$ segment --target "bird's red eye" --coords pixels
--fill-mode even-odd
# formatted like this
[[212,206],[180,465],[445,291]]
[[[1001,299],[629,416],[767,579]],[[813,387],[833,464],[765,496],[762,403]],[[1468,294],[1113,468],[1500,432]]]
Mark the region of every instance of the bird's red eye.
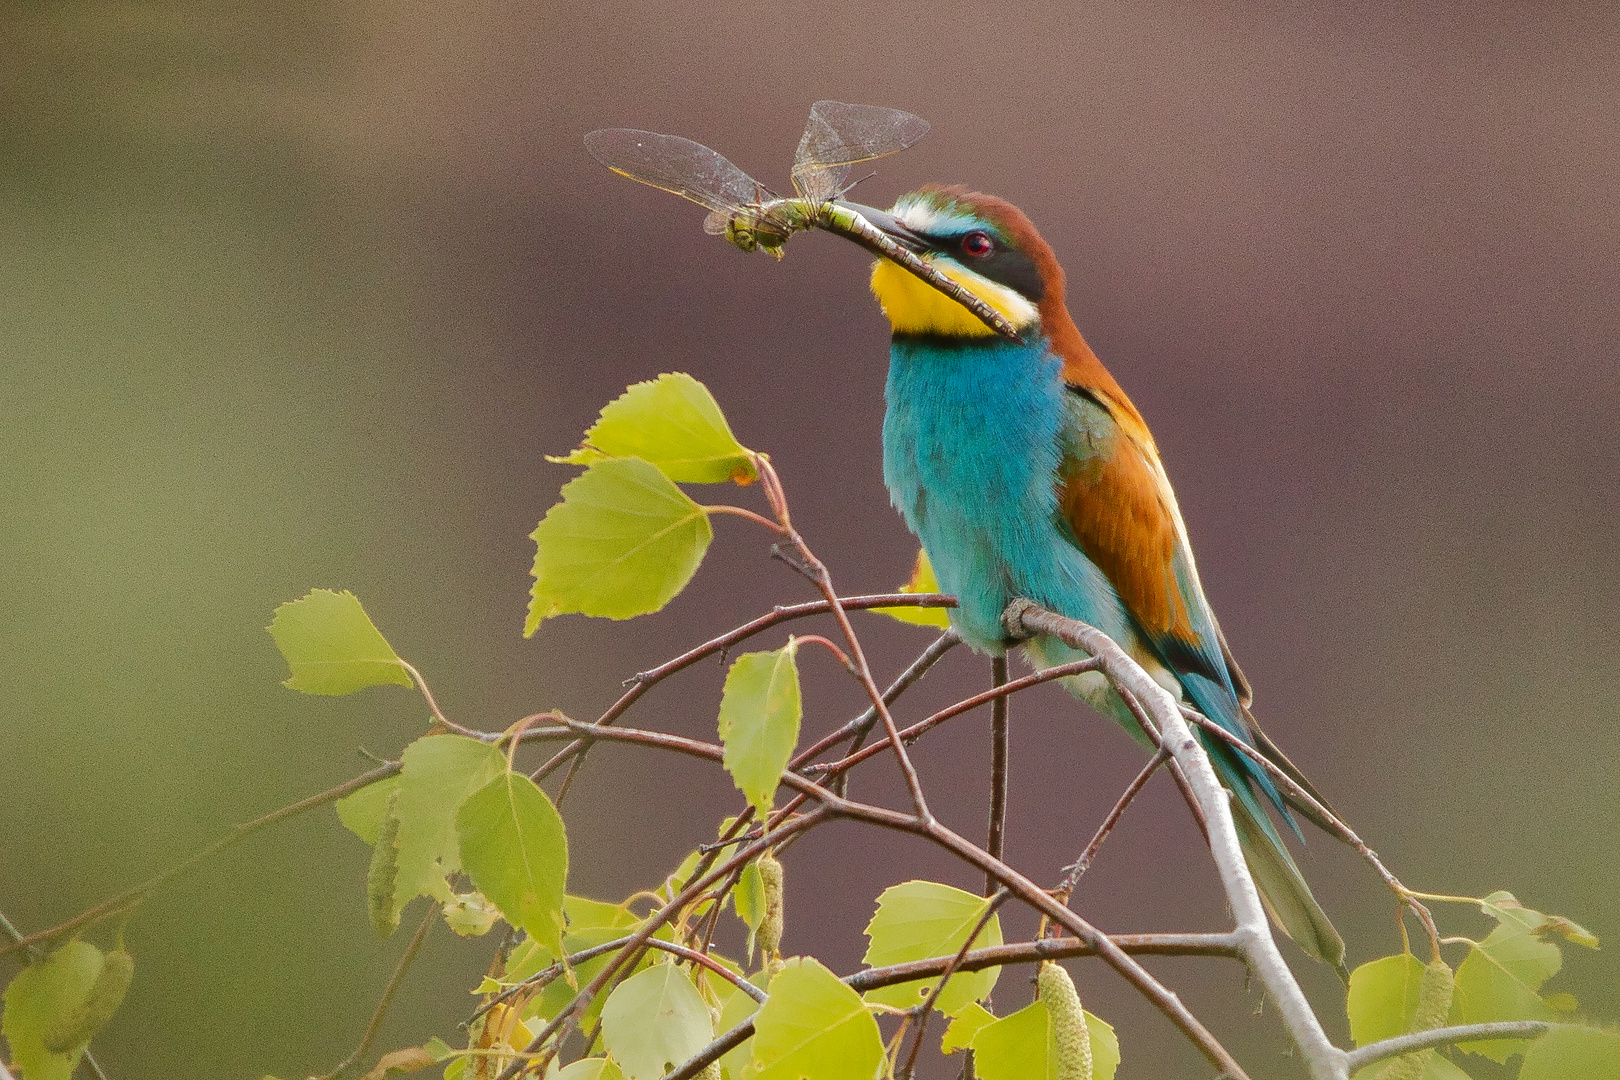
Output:
[[963,251],[969,256],[978,257],[987,256],[992,250],[994,245],[989,235],[982,231],[973,231],[964,236],[961,243]]

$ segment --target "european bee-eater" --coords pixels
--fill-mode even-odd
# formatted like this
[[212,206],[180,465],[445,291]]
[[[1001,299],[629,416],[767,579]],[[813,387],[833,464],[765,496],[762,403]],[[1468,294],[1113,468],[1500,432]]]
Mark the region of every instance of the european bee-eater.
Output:
[[[998,336],[961,305],[888,260],[878,260],[870,284],[893,328],[883,433],[883,471],[891,498],[931,559],[942,590],[959,598],[951,620],[960,636],[979,652],[1000,655],[1012,644],[1000,620],[1007,603],[1020,597],[1102,629],[1180,699],[1255,747],[1304,783],[1249,714],[1250,689],[1228,648],[1201,586],[1177,501],[1144,418],[1081,336],[1064,304],[1065,276],[1052,251],[1023,212],[1001,199],[956,187],[930,186],[901,198],[890,212],[855,206],[868,220],[1009,317],[1024,342]],[[1232,806],[1251,871],[1275,921],[1307,951],[1342,969],[1344,945],[1306,884],[1265,809],[1268,801],[1292,828],[1285,801],[1263,769],[1211,736],[1204,742],[1224,783],[1235,795]],[[1099,673],[1068,679],[1074,692],[1146,741],[1129,709]],[[1020,644],[1039,668],[1075,659],[1078,655],[1054,640],[1038,637]]]

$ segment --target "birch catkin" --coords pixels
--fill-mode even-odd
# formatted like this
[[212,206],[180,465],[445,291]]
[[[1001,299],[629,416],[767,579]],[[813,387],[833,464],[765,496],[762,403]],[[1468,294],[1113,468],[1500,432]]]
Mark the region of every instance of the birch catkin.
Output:
[[399,792],[397,788],[389,797],[368,871],[367,880],[367,909],[372,926],[382,937],[387,937],[398,927],[400,915],[395,903],[398,863],[397,842],[401,823],[395,813]]
[[1048,1008],[1057,1058],[1054,1074],[1057,1080],[1093,1080],[1093,1060],[1089,1029],[1076,989],[1066,969],[1051,960],[1040,963],[1037,979],[1038,998]]
[[784,889],[784,869],[772,852],[768,851],[757,860],[762,883],[765,909],[757,934],[760,946],[768,957],[778,957],[785,924]]
[[[1444,1025],[1448,1018],[1454,991],[1454,978],[1452,970],[1439,958],[1425,967],[1420,981],[1417,1005],[1411,1032],[1419,1032],[1433,1030]],[[1435,1054],[1433,1049],[1401,1056],[1391,1061],[1375,1075],[1375,1080],[1417,1080],[1423,1073],[1427,1060]]]

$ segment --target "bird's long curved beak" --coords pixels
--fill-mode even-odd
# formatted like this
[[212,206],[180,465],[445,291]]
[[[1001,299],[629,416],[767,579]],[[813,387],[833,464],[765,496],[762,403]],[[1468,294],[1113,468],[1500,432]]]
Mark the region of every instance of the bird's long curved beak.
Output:
[[910,229],[897,218],[888,212],[861,204],[839,200],[835,204],[857,213],[902,247],[915,253],[920,253],[928,250],[928,243],[924,238]]

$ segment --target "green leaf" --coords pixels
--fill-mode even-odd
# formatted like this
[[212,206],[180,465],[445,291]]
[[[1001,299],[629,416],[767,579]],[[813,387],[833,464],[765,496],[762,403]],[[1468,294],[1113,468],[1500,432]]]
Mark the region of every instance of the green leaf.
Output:
[[564,901],[564,912],[571,932],[590,927],[625,928],[635,927],[641,920],[626,907],[570,894]]
[[1121,1060],[1121,1056],[1117,1035],[1112,1026],[1087,1010],[1085,1016],[1090,1034],[1093,1062],[1093,1080],[1112,1080]]
[[621,1066],[627,1080],[658,1080],[672,1065],[679,1065],[713,1040],[713,1019],[695,986],[675,964],[661,962],[623,981],[610,995],[602,1010],[602,1036],[604,1048]]
[[422,736],[405,748],[395,813],[399,820],[395,908],[401,909],[417,895],[430,896],[442,903],[450,901],[452,893],[444,878],[461,868],[460,846],[456,828],[456,812],[464,800],[504,771],[505,759],[497,748],[470,738],[452,735]]
[[750,1080],[863,1080],[875,1076],[884,1055],[880,1030],[858,994],[812,957],[791,958],[771,981],[768,998],[756,1018],[753,1056],[743,1076]]
[[320,695],[345,695],[370,686],[389,684],[415,686],[396,653],[373,624],[352,592],[315,589],[299,600],[279,605],[268,629],[288,664],[292,675],[282,685],[302,692]]
[[552,507],[530,536],[538,545],[533,570],[535,579],[524,633],[531,636],[544,619],[571,612],[620,620],[659,610],[684,588],[699,565],[714,534],[706,512],[682,492],[653,465],[636,457],[601,460],[562,488],[562,501]]
[[1423,962],[1405,952],[1362,964],[1351,973],[1346,1006],[1353,1040],[1359,1047],[1410,1032],[1416,1014],[1419,988],[1424,970]]
[[748,863],[744,868],[732,893],[733,904],[737,915],[749,929],[746,949],[748,956],[752,959],[757,932],[765,916],[765,905],[764,886],[756,859]]
[[[1057,1080],[1058,1050],[1049,1011],[1043,1002],[1037,1001],[1029,1006],[979,1029],[972,1041],[975,1069],[981,1080]],[[1091,1040],[1093,1080],[1112,1080],[1121,1060],[1117,1036],[1111,1025],[1085,1010],[1085,1017]]]
[[373,783],[337,801],[335,807],[342,824],[367,844],[374,846],[377,842],[390,798],[399,785],[399,776],[395,775]]
[[[1508,893],[1494,893],[1482,902],[1482,909],[1500,923],[1482,942],[1475,943],[1457,971],[1450,1023],[1467,1024],[1517,1020],[1559,1020],[1561,1015],[1538,996],[1541,985],[1561,968],[1561,949],[1539,936],[1547,929],[1547,916],[1522,906]],[[1528,1045],[1524,1040],[1487,1040],[1457,1044],[1462,1049],[1504,1064],[1511,1055],[1523,1053]]]
[[1600,1077],[1620,1077],[1620,1033],[1593,1027],[1563,1026],[1532,1042],[1526,1050],[1518,1080],[1595,1080]]
[[748,863],[744,868],[732,893],[733,903],[737,916],[752,930],[756,931],[765,913],[764,888],[757,860]]
[[557,1075],[556,1080],[625,1080],[625,1075],[613,1060],[602,1056],[577,1060],[561,1070]]
[[737,441],[712,395],[702,383],[686,373],[669,373],[652,380],[631,385],[626,392],[603,409],[599,419],[587,432],[581,448],[564,457],[549,457],[553,462],[590,465],[606,457],[637,457],[652,463],[673,481],[705,483],[750,483],[758,477],[750,452]]
[[1526,926],[1533,935],[1543,940],[1555,934],[1571,943],[1596,950],[1601,946],[1598,937],[1590,931],[1562,916],[1549,915],[1526,908],[1510,892],[1498,891],[1487,896],[1480,902],[1482,911],[1501,922],[1513,922]]
[[489,932],[501,915],[497,907],[478,891],[465,894],[458,894],[449,902],[443,905],[442,913],[446,923],[453,932],[464,937],[477,937]]
[[58,1053],[71,1053],[74,1049],[82,1047],[110,1020],[124,1000],[134,976],[134,963],[131,955],[121,948],[104,954],[101,969],[88,995],[66,1014],[60,1017],[44,1032],[42,1041],[46,1049]]
[[47,1048],[46,1039],[90,998],[105,965],[103,954],[94,945],[74,939],[56,950],[42,961],[22,969],[4,990],[0,1029],[10,1045],[12,1068],[20,1074],[20,1080],[69,1080],[89,1040],[59,1053]]
[[[950,628],[948,609],[941,607],[879,607],[870,610],[909,624],[931,627],[942,630]],[[925,550],[919,549],[910,579],[898,588],[898,592],[910,594],[924,594],[937,593],[941,591],[929,558]]]
[[[912,881],[886,889],[879,898],[877,910],[865,931],[871,941],[863,961],[873,968],[955,955],[987,908],[988,899],[941,883]],[[956,972],[946,984],[935,1006],[948,1016],[989,995],[999,976],[999,967],[975,972]],[[869,991],[867,999],[902,1009],[918,1005],[939,980],[930,978]],[[999,916],[994,915],[974,940],[975,949],[1002,944]]]
[[990,1024],[996,1022],[997,1018],[977,1002],[973,1002],[961,1009],[953,1016],[942,1037],[941,1052],[946,1055],[970,1048],[978,1032]]
[[[740,989],[733,988],[729,996],[725,998],[717,1025],[717,1034],[723,1034],[755,1016],[761,1006],[748,994]],[[723,1072],[734,1080],[738,1080],[751,1059],[753,1043],[750,1037],[723,1055],[720,1060]],[[762,976],[755,976],[756,983]]]
[[461,864],[475,885],[511,923],[543,943],[560,950],[564,930],[563,909],[568,860],[567,844],[563,822],[550,800],[534,782],[521,773],[505,772],[463,801],[455,819],[460,838]]
[[796,663],[797,642],[792,637],[781,650],[743,654],[732,665],[726,678],[717,726],[724,749],[723,764],[737,786],[762,817],[770,812],[778,783],[798,741],[802,709],[799,678]]
[[1056,1080],[1056,1053],[1052,1041],[1050,1017],[1046,1004],[1037,1001],[1028,1006],[979,1030],[972,1042],[975,1070],[982,1080]]

